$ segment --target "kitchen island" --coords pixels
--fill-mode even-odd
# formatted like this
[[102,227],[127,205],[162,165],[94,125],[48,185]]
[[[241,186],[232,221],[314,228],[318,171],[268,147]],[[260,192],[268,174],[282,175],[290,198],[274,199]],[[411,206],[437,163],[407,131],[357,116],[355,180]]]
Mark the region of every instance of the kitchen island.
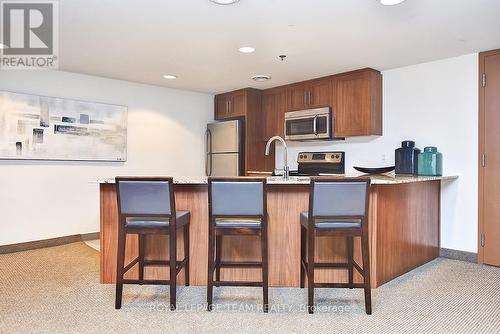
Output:
[[[423,177],[379,175],[371,177],[369,219],[371,278],[372,287],[377,287],[439,256],[440,206],[441,180],[457,178],[452,176],[440,177]],[[292,177],[287,182],[278,177],[269,177],[268,182],[268,194],[269,282],[271,286],[288,287],[298,287],[300,276],[300,211],[308,211],[309,184],[311,179],[305,177]],[[207,285],[208,247],[208,186],[206,177],[195,178],[174,178],[175,201],[177,210],[187,210],[191,211],[190,240],[190,285]],[[118,215],[114,179],[98,180],[100,191],[100,233],[101,250],[100,283],[114,283],[116,274]],[[240,236],[226,236],[223,242],[223,259],[227,261],[260,260],[260,247],[258,237],[243,237],[255,239],[240,242]],[[346,262],[346,244],[344,238],[322,237],[316,243],[316,262]],[[168,259],[168,236],[146,236],[145,255],[147,259]],[[220,275],[223,280],[248,280],[257,281],[261,279],[261,270],[257,268],[223,268]],[[316,269],[316,282],[347,282],[347,271],[336,269]],[[137,256],[138,244],[137,235],[128,235],[125,262],[129,262]],[[168,278],[168,269],[164,267],[145,267],[145,279]],[[361,264],[360,241],[355,239],[355,261]],[[178,235],[178,258],[183,258],[182,235]],[[136,265],[124,277],[136,278],[138,273]],[[355,270],[355,281],[361,281],[361,277]],[[184,275],[179,275],[179,284],[183,284]]]

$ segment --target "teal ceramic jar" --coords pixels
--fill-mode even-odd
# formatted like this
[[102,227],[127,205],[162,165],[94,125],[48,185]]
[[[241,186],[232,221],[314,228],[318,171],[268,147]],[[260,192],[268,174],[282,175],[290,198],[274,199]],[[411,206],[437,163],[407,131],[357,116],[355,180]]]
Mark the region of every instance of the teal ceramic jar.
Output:
[[418,175],[427,176],[442,176],[442,154],[438,151],[436,147],[425,147],[423,152],[418,155]]

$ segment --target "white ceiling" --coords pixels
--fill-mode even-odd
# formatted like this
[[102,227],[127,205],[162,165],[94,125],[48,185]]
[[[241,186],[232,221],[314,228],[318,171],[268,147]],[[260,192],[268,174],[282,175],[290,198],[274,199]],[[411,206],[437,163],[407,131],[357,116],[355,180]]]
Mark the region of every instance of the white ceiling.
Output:
[[[378,0],[241,0],[236,4],[223,6],[204,0],[60,0],[60,70],[190,90],[214,93],[246,87],[266,88],[302,80],[365,67],[383,70],[471,53],[500,47],[500,0],[407,0],[399,6],[381,6]],[[269,74],[273,79],[262,84],[252,81],[250,77],[256,74]],[[240,54],[237,49],[242,46],[253,46],[258,50],[252,54]],[[165,80],[161,76],[167,73],[177,74],[178,80]],[[283,63],[277,57],[285,53],[287,57]]]

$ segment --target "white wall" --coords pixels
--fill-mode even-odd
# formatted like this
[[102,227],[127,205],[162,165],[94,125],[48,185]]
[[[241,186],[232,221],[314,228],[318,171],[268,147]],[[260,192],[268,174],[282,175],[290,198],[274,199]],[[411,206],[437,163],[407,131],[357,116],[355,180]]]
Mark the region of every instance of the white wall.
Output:
[[[346,173],[354,173],[353,165],[368,166],[394,165],[394,151],[403,139],[413,139],[421,150],[426,146],[437,146],[444,158],[444,173],[448,175],[459,175],[459,180],[445,183],[442,188],[441,227],[441,247],[465,251],[477,252],[477,192],[478,178],[477,174],[478,138],[478,54],[464,56],[390,70],[383,72],[384,129],[382,137],[365,137],[336,142],[320,143],[290,143],[289,162],[291,169],[296,169],[296,158],[299,151],[306,150],[341,150],[346,151]],[[276,160],[277,166],[282,166],[282,155],[277,151]]]
[[65,72],[27,71],[0,71],[0,90],[124,105],[128,106],[128,157],[125,163],[23,161],[0,161],[0,245],[99,231],[99,216],[98,185],[88,181],[119,175],[150,175],[195,176],[204,174],[204,133],[207,122],[213,118],[213,96],[210,95],[95,77]]

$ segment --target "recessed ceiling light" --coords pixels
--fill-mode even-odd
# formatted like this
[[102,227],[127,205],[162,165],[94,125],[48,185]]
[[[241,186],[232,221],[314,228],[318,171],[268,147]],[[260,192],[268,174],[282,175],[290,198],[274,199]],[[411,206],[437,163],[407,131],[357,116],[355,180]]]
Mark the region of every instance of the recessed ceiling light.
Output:
[[381,4],[384,5],[388,6],[397,5],[405,1],[406,0],[380,0]]
[[175,75],[171,74],[168,74],[161,76],[165,79],[175,79],[178,77]]
[[269,80],[272,78],[268,75],[255,75],[251,77],[252,80],[260,82]]
[[240,0],[210,0],[211,2],[221,5],[228,5],[233,4],[239,1]]
[[241,47],[239,48],[239,52],[244,53],[251,53],[255,52],[255,48],[248,46],[244,46],[246,47]]

